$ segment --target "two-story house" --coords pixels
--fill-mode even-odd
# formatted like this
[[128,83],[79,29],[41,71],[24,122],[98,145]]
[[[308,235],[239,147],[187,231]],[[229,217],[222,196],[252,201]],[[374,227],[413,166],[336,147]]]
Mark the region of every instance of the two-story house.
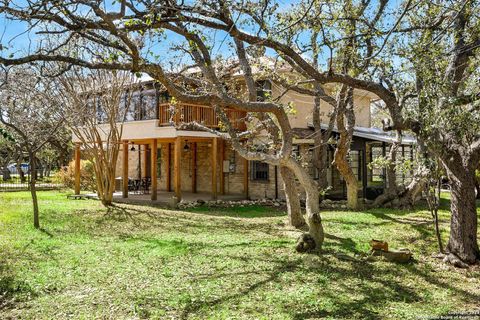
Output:
[[[182,196],[190,200],[221,197],[258,199],[259,198],[284,198],[283,184],[277,167],[256,161],[248,161],[242,158],[233,150],[228,142],[208,132],[177,129],[178,124],[196,121],[212,128],[219,127],[219,120],[212,107],[203,105],[195,105],[178,102],[171,104],[167,92],[160,90],[152,79],[145,79],[133,97],[123,126],[122,145],[116,170],[119,181],[118,187],[122,192],[122,197],[127,198],[134,191],[146,189],[154,201],[160,198],[165,199],[174,195],[180,200]],[[377,97],[367,92],[355,90],[354,97],[356,124],[349,160],[359,182],[359,196],[366,198],[374,198],[383,191],[385,172],[380,168],[371,168],[367,165],[376,157],[384,156],[393,140],[393,136],[371,127],[371,104]],[[313,145],[312,110],[314,102],[313,97],[290,91],[282,96],[281,102],[292,102],[297,112],[289,116],[294,133],[294,151],[305,159],[310,156]],[[327,196],[338,198],[346,196],[345,183],[334,166],[330,165],[328,171],[328,181],[331,188]],[[404,137],[399,159],[409,159],[413,158],[412,138]],[[279,96],[284,90],[275,82],[263,81],[262,86],[274,97]],[[232,120],[245,118],[245,113],[233,109],[226,112]],[[328,123],[328,107],[327,103],[323,107],[322,123]],[[80,159],[81,147],[75,136],[72,141],[76,143],[76,158]],[[335,129],[329,153],[329,159],[333,159],[335,135]],[[412,172],[403,171],[398,178],[408,180]],[[246,124],[238,120],[235,124],[241,129]],[[311,171],[315,178],[316,172],[312,166]]]

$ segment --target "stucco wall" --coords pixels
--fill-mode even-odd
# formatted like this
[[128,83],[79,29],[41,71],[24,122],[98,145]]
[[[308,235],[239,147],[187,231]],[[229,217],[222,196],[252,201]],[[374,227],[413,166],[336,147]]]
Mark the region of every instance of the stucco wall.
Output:
[[[300,94],[294,91],[290,91],[282,97],[280,101],[285,104],[290,103],[294,106],[295,113],[289,116],[292,128],[306,128],[308,124],[312,124],[312,114],[314,102],[314,98],[310,96]],[[356,121],[356,126],[370,127],[371,123],[371,118],[370,105],[371,99],[369,95],[360,91],[355,91],[354,98]],[[322,101],[321,100],[320,108],[322,123],[328,123],[329,119],[328,116],[332,109],[330,105]],[[272,96],[279,96],[282,92],[282,88],[274,84],[272,86]]]

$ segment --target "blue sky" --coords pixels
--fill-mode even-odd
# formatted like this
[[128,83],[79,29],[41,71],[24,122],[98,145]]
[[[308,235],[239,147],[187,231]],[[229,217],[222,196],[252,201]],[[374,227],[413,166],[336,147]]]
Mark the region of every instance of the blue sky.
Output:
[[[22,55],[28,52],[32,52],[36,47],[40,37],[34,33],[39,28],[26,32],[29,26],[24,22],[13,21],[6,19],[4,15],[0,13],[0,23],[1,43],[4,48],[2,54],[4,57],[14,53],[16,57]],[[155,55],[159,56],[161,61],[164,62],[172,58],[170,48],[172,44],[184,41],[182,37],[173,33],[169,32],[166,40],[156,41],[151,48]],[[219,31],[206,34],[213,39],[213,54],[229,55],[229,42],[224,40],[226,35],[222,32]],[[298,1],[286,0],[277,0],[279,7],[279,11],[286,10]],[[393,7],[399,4],[402,0],[395,0],[392,4]],[[266,54],[271,55],[275,54],[270,49]],[[323,60],[326,61],[328,57],[325,55]],[[190,61],[186,56],[183,60]],[[9,49],[4,49],[6,45]],[[22,0],[17,3],[22,3]],[[372,1],[375,3],[378,1]]]

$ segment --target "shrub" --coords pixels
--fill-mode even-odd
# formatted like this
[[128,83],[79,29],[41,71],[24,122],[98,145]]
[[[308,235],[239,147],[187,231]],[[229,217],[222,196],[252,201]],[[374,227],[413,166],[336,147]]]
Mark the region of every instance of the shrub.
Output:
[[[80,185],[82,190],[96,191],[96,187],[95,174],[94,166],[92,162],[88,160],[80,160]],[[69,166],[62,167],[59,171],[55,173],[55,179],[57,182],[62,184],[66,187],[73,189],[75,184],[75,161],[73,160],[67,165]]]

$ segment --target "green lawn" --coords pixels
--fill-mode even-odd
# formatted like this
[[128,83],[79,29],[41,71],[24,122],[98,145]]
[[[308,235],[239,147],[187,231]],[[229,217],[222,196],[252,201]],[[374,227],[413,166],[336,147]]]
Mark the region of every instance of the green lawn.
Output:
[[[199,208],[186,212],[147,207],[123,205],[108,213],[96,200],[67,200],[65,193],[40,192],[40,200],[42,232],[33,228],[29,193],[0,193],[0,319],[32,318],[39,319],[89,318],[130,319],[144,318],[249,319],[304,319],[308,318],[357,319],[413,319],[478,308],[480,299],[480,269],[456,270],[431,257],[436,249],[429,213],[419,210],[415,212],[384,210],[357,212],[322,212],[327,234],[323,255],[299,255],[292,250],[298,232],[284,226],[285,214],[270,208],[257,207],[219,210]],[[410,248],[416,260],[406,266],[380,261],[369,262],[358,258],[369,250],[368,241],[373,238],[387,240],[392,248]],[[447,236],[448,213],[444,210],[441,216],[444,240]]]

